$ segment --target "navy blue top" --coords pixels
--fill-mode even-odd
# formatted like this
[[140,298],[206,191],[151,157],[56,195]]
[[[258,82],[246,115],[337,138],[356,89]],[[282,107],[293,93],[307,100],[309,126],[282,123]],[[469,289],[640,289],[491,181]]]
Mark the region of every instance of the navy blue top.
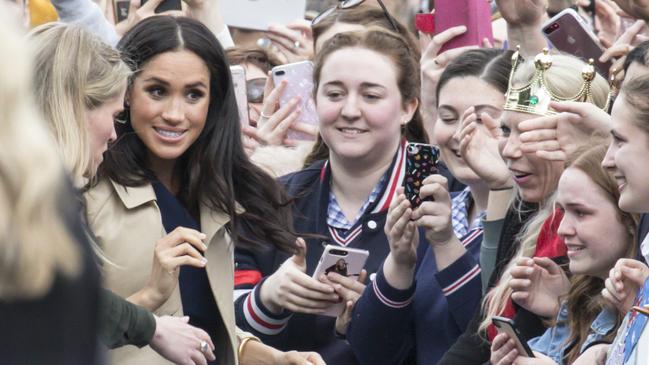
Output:
[[[205,268],[182,266],[180,270],[179,283],[184,314],[190,317],[190,324],[203,329],[213,338],[218,337],[219,311],[213,296]],[[200,231],[200,224],[185,208],[171,192],[164,187],[162,183],[156,181],[152,183],[161,215],[164,228],[168,234],[180,226]]]

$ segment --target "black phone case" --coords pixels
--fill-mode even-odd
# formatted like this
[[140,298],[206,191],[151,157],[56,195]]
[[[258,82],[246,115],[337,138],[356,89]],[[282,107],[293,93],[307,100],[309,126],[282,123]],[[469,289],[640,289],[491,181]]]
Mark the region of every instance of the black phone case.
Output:
[[[407,198],[410,202],[413,208],[417,207],[423,202],[419,195],[421,186],[423,185],[423,181],[430,175],[438,173],[437,165],[439,157],[439,149],[432,145],[417,143],[408,143],[406,150],[406,173],[404,181],[404,191]],[[430,201],[430,198],[425,199]]]
[[[182,9],[181,4],[181,0],[165,0],[155,9],[155,13],[161,13],[166,11],[175,10],[180,10]],[[142,0],[141,5],[145,4],[147,0]]]

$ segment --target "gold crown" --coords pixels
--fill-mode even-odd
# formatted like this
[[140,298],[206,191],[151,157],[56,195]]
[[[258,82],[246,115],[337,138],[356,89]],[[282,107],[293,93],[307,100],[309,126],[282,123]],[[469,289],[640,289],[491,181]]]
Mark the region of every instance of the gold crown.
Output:
[[[570,101],[587,102],[595,104],[592,98],[591,90],[592,82],[596,76],[593,59],[589,60],[588,64],[584,66],[581,72],[583,83],[578,93],[572,97],[566,98],[558,96],[548,87],[545,78],[545,73],[552,65],[552,57],[549,53],[549,49],[545,48],[542,53],[538,54],[534,59],[535,69],[534,75],[529,83],[521,87],[517,88],[512,86],[512,79],[521,59],[518,48],[512,57],[512,67],[510,75],[504,110],[515,111],[540,115],[553,115],[558,113],[550,108],[550,101]],[[603,108],[607,112],[609,103],[608,100],[606,104]]]

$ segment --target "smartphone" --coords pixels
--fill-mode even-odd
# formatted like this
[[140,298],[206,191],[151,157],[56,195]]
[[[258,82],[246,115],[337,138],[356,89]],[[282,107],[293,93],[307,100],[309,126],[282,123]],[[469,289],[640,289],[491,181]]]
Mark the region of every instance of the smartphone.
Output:
[[447,43],[441,48],[440,53],[450,49],[466,46],[481,46],[485,37],[493,44],[493,37],[491,21],[491,9],[490,2],[483,0],[435,0],[435,33],[438,34],[445,30],[455,26],[464,25],[467,27],[467,32],[460,36],[454,38]]
[[[155,13],[161,13],[166,11],[175,10],[182,10],[181,1],[182,0],[163,0],[157,8],[156,6]],[[140,5],[144,5],[147,1],[148,0],[142,0]]]
[[128,17],[129,12],[130,0],[115,0],[113,1],[114,9],[114,13],[115,23],[118,23],[123,21],[127,19]]
[[[300,122],[317,126],[318,120],[313,93],[314,86],[313,79],[313,63],[310,60],[276,66],[272,70],[273,84],[278,85],[283,80],[287,80],[287,86],[280,98],[279,105],[282,107],[290,102],[293,97],[298,96],[301,98],[300,106],[301,110],[297,121]],[[287,137],[291,139],[304,140],[314,140],[313,137],[299,132],[289,131]]]
[[[331,272],[337,273],[343,276],[349,277],[357,279],[365,265],[367,259],[369,255],[369,251],[360,249],[348,248],[341,246],[331,245],[327,245],[324,250],[322,255],[314,272],[313,278],[317,279],[322,275],[326,275]],[[323,315],[337,317],[342,314],[345,308],[345,303],[341,302],[332,305],[326,309]]]
[[434,14],[426,13],[419,13],[415,15],[415,25],[416,29],[426,34],[435,34],[435,18]]
[[247,92],[246,75],[245,70],[242,66],[238,65],[229,66],[230,68],[235,95],[235,96],[239,113],[239,117],[241,125],[248,125],[249,123],[248,105],[247,96]]
[[[413,209],[419,206],[423,201],[419,194],[424,181],[428,176],[438,173],[438,164],[440,153],[439,149],[435,146],[427,144],[415,143],[408,143],[406,150],[406,172],[404,180],[404,192],[407,198],[410,202]],[[432,200],[430,197],[425,200]]]
[[499,333],[507,333],[511,339],[513,339],[516,343],[517,350],[520,356],[535,357],[527,342],[524,338],[520,333],[515,324],[513,320],[505,317],[493,316],[492,319],[492,323],[497,329]]
[[580,15],[571,8],[567,8],[553,17],[542,26],[542,30],[545,36],[552,44],[558,50],[578,57],[587,62],[593,58],[596,71],[602,76],[607,79],[611,65],[611,61],[604,63],[597,61],[604,51],[596,37]]

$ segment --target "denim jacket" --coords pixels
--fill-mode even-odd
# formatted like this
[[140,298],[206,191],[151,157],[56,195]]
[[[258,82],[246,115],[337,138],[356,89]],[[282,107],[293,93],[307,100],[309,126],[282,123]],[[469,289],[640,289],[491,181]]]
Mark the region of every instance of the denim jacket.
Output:
[[[570,335],[570,329],[567,324],[568,310],[564,302],[561,306],[557,319],[557,325],[546,330],[543,335],[532,339],[528,341],[530,348],[551,358],[558,364],[562,365],[565,364],[564,359],[566,350],[569,348],[570,344],[566,343]],[[603,309],[597,316],[591,325],[590,331],[586,340],[580,348],[580,353],[586,349],[593,343],[601,340],[614,329],[616,321],[616,313],[609,309]]]

